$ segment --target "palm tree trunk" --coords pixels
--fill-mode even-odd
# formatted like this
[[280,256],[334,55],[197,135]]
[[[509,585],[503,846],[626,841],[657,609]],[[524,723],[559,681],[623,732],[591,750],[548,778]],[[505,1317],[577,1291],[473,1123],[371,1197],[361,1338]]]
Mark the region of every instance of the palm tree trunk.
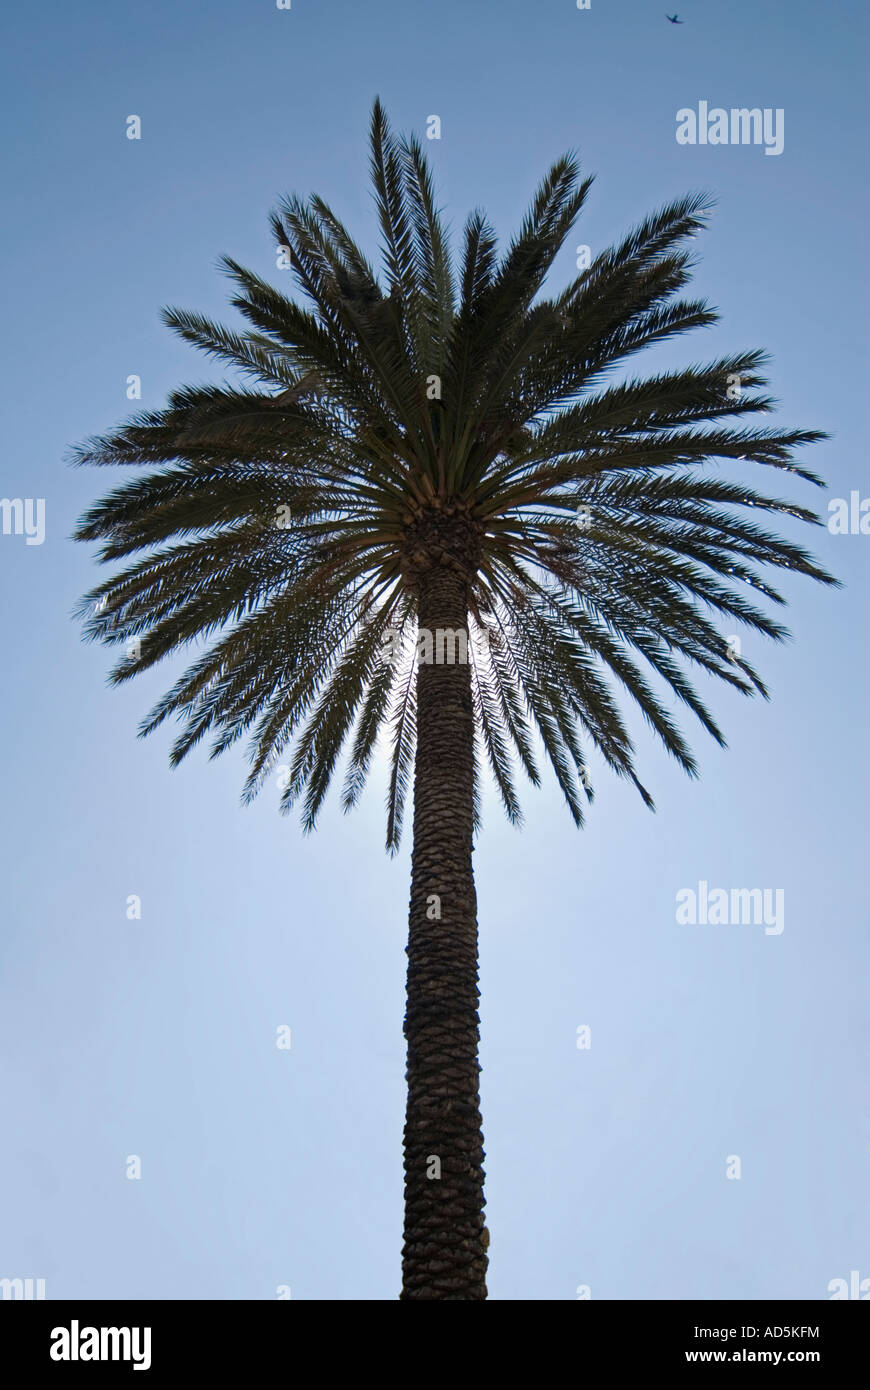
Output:
[[476,895],[472,867],[474,733],[470,668],[459,636],[453,652],[448,638],[439,657],[436,633],[468,634],[468,586],[462,572],[448,564],[436,565],[420,576],[418,616],[421,631],[429,631],[435,649],[430,663],[421,658],[417,679],[417,743],[414,789],[414,823],[405,1029],[408,1093],[404,1139],[405,1173],[405,1214],[402,1300],[484,1300],[486,1296],[482,1131],[479,1104],[479,1041]]

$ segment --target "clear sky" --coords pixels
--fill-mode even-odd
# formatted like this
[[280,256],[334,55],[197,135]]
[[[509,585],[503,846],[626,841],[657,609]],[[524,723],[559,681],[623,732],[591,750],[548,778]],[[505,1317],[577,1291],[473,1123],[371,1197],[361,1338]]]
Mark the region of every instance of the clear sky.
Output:
[[[667,199],[704,187],[719,200],[694,285],[722,309],[722,324],[635,364],[648,370],[760,346],[770,351],[780,422],[833,432],[806,460],[830,481],[827,495],[772,474],[772,487],[826,513],[828,498],[870,494],[866,456],[866,6],[771,0],[684,4],[682,27],[667,23],[664,2],[596,0],[583,12],[570,0],[291,0],[194,0],[131,5],[47,0],[7,16],[3,57],[5,406],[0,495],[46,500],[44,544],[0,534],[3,749],[0,1089],[0,1277],[45,1277],[47,1297],[272,1299],[287,1284],[294,1299],[394,1299],[398,1293],[402,1210],[403,1000],[409,846],[392,862],[384,854],[383,780],[348,819],[331,802],[314,837],[277,813],[277,787],[242,810],[243,752],[168,769],[171,730],[139,742],[135,727],[178,669],[170,664],[115,692],[105,686],[112,654],[81,643],[71,608],[100,575],[89,548],[68,541],[78,515],[121,474],[67,466],[67,446],[128,416],[127,376],[141,376],[141,408],[156,408],[175,384],[221,379],[221,370],[168,333],[157,313],[168,302],[234,321],[216,259],[224,252],[282,284],[266,214],[283,193],[320,191],[369,247],[374,238],[365,149],[371,100],[379,93],[396,127],[425,136],[427,116],[441,116],[442,140],[427,142],[447,216],[455,228],[480,204],[508,237],[548,163],[570,147],[597,178],[581,222],[553,271],[554,289],[572,276],[576,244],[597,251]],[[867,537],[817,530],[808,539],[845,589],[787,581],[791,645],[743,644],[770,684],[771,703],[709,691],[731,744],[725,752],[693,729],[703,777],[687,781],[635,721],[643,780],[657,797],[657,814],[593,763],[597,796],[584,832],[574,831],[554,783],[526,794],[527,827],[512,831],[491,801],[476,857],[482,942],[482,1078],[493,1299],[575,1299],[582,1284],[597,1298],[826,1298],[832,1278],[870,1275],[867,977]],[[785,148],[677,144],[675,112],[699,105],[783,109]],[[677,924],[675,894],[704,880],[712,887],[784,889],[784,927]],[[141,117],[142,140],[126,139],[127,116]],[[280,1025],[293,1030],[290,1051],[275,1047]],[[126,919],[129,896],[141,897],[141,920]],[[141,1158],[141,1179],[126,1177],[128,1155]],[[591,1027],[591,1049],[576,1047],[579,1026]]]

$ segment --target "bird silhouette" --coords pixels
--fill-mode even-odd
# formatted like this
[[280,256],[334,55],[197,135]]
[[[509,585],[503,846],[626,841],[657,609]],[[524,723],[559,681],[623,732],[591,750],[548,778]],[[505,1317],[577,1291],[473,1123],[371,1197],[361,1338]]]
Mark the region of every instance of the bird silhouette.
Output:
[[666,14],[666,18],[673,24],[681,24],[685,21],[680,20],[677,15],[671,16]]

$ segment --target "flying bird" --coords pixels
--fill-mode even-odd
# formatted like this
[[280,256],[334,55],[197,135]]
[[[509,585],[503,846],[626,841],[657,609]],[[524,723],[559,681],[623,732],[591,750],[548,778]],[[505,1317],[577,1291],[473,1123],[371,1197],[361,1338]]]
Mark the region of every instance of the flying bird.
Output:
[[680,20],[677,15],[671,16],[666,14],[666,18],[673,24],[681,24],[685,21]]

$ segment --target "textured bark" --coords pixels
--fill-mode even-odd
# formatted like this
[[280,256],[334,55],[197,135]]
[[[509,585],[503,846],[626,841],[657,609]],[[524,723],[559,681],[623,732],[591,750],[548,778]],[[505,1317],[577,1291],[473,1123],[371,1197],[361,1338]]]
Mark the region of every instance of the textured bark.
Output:
[[[404,1136],[405,1172],[405,1215],[402,1300],[485,1300],[488,1236],[484,1229],[483,1146],[479,1100],[479,1036],[476,896],[472,868],[473,804],[473,715],[469,664],[436,664],[418,665],[417,749],[414,782],[414,812],[406,1019],[408,1100]],[[443,552],[431,567],[424,567],[417,580],[420,628],[468,631],[468,577],[453,557]]]

